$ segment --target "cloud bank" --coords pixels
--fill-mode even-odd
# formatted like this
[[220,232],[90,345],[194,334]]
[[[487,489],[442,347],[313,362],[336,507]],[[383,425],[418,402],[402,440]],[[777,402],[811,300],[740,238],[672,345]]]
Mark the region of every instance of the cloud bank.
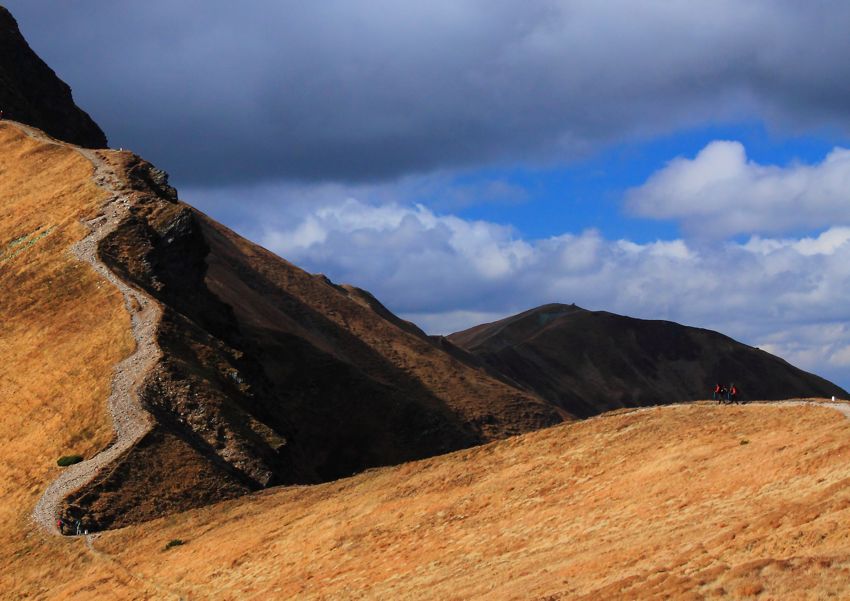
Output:
[[599,1],[581,0],[433,0],[428,2],[259,0],[237,5],[223,0],[129,3],[94,0],[82,3],[5,0],[35,48],[74,87],[78,100],[102,125],[115,145],[132,148],[172,172],[179,184],[281,180],[353,182],[387,180],[408,174],[507,162],[557,163],[627,139],[641,139],[710,121],[756,119],[794,130],[833,125],[846,132],[850,117],[850,78],[845,77],[845,58],[850,55],[850,4],[838,2],[695,0]]
[[742,143],[731,141],[714,141],[706,146],[694,159],[678,158],[671,161],[641,186],[628,192],[628,206],[636,215],[660,219],[673,219],[684,225],[690,233],[703,237],[724,238],[742,233],[773,232],[829,227],[835,224],[850,224],[850,149],[836,148],[817,165],[795,164],[784,167],[758,164],[748,159]]

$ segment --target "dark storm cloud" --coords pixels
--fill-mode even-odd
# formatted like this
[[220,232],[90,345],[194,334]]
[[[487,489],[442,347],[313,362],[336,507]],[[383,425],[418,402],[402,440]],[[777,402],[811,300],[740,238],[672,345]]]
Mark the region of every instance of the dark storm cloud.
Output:
[[129,146],[173,172],[180,183],[240,183],[275,179],[353,181],[389,179],[403,174],[497,162],[561,161],[618,140],[662,133],[709,120],[765,118],[775,125],[798,130],[850,123],[850,80],[844,75],[850,51],[850,4],[843,2],[622,1],[590,2],[503,0],[359,1],[150,1],[145,2],[5,0],[36,51],[73,86],[78,101],[103,126],[115,146]]

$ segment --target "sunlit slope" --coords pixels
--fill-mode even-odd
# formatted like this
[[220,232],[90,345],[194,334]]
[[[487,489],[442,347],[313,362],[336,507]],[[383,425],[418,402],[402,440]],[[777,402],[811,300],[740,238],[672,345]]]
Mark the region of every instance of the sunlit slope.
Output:
[[95,216],[104,196],[92,181],[92,165],[72,149],[32,140],[11,124],[0,123],[0,402],[3,406],[0,421],[0,526],[5,534],[0,541],[0,598],[16,598],[12,591],[36,592],[47,564],[65,573],[69,580],[84,567],[67,565],[67,553],[75,553],[66,541],[54,542],[34,531],[27,517],[37,499],[59,469],[55,462],[60,455],[75,453],[88,457],[109,442],[112,432],[105,405],[109,390],[112,366],[133,349],[129,320],[119,293],[71,255],[68,248],[87,234],[79,218]]
[[[850,420],[831,409],[806,406],[719,406],[698,404],[611,415],[557,427],[428,460],[368,472],[352,478],[319,486],[269,491],[102,536],[95,543],[139,578],[192,599],[332,599],[355,598],[410,599],[501,599],[726,598],[815,599],[850,595],[850,537]],[[93,592],[108,594],[111,586],[82,581],[75,586],[94,585]],[[163,551],[167,541],[181,538],[186,544]]]

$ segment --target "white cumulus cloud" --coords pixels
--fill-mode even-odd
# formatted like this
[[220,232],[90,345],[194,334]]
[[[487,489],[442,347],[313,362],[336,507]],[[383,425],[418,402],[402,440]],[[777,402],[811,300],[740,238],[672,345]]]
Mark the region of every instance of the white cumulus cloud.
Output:
[[703,237],[723,238],[742,233],[775,233],[850,224],[850,150],[836,147],[819,164],[794,163],[786,166],[762,165],[748,159],[743,144],[733,141],[713,141],[693,158],[676,158],[654,174],[642,185],[629,191],[627,195],[627,206],[638,216],[679,221],[690,234]]

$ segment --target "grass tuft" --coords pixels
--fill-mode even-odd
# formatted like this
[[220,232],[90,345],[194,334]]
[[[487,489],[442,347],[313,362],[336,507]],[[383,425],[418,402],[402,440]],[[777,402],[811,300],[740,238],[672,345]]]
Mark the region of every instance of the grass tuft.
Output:
[[181,539],[171,539],[165,546],[163,550],[164,551],[166,551],[174,547],[180,546],[185,544],[185,541]]
[[57,464],[61,467],[66,467],[83,461],[84,458],[80,455],[69,455],[60,457],[57,461]]

